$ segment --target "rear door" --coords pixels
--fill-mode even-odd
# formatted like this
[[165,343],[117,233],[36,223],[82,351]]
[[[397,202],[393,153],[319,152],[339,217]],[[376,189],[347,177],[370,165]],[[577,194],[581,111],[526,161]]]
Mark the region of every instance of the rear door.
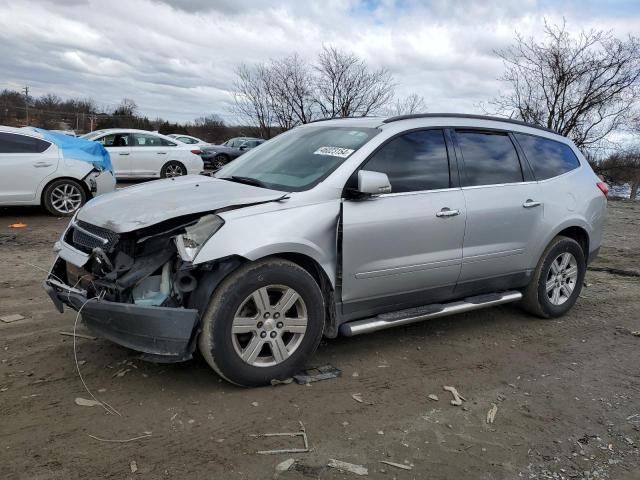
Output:
[[0,203],[8,204],[33,201],[36,197],[36,193],[40,184],[57,170],[59,159],[59,153],[56,147],[44,140],[26,135],[4,132],[0,132]]
[[[461,182],[467,208],[467,222],[463,250],[463,262],[458,291],[464,294],[467,287],[471,290],[501,289],[515,287],[517,283],[526,283],[526,272],[531,269],[531,254],[535,246],[532,240],[543,221],[543,206],[538,187],[528,166],[519,153],[510,133],[499,131],[463,130],[457,129],[455,133],[456,144],[462,160]],[[488,281],[496,282],[492,287]]]
[[431,303],[451,296],[460,272],[466,213],[463,194],[457,183],[455,165],[450,168],[447,146],[443,129],[430,129],[405,133],[390,140],[374,153],[360,169],[386,173],[389,178],[393,192],[366,199],[348,199],[343,202],[342,295],[343,313],[348,316],[357,313],[388,311]]
[[170,142],[158,136],[149,133],[133,132],[131,148],[132,168],[135,176],[140,177],[158,177],[164,164],[173,159],[171,154],[178,148],[176,143]]

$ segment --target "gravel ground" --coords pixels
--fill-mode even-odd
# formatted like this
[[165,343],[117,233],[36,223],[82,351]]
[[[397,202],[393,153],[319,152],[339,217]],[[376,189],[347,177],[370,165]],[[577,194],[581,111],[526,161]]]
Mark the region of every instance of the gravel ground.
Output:
[[[0,477],[11,479],[142,478],[239,479],[273,478],[276,464],[293,457],[296,462],[279,478],[358,478],[355,474],[326,466],[331,458],[367,467],[369,478],[490,479],[640,479],[640,338],[629,332],[640,330],[640,278],[591,270],[586,277],[587,285],[574,309],[565,318],[544,321],[525,314],[512,304],[349,339],[341,338],[323,342],[313,361],[316,365],[330,363],[343,371],[343,377],[306,386],[293,384],[249,390],[236,388],[220,380],[199,357],[185,364],[157,365],[140,361],[135,354],[102,340],[77,339],[79,366],[89,387],[121,415],[109,415],[100,407],[76,406],[75,397],[89,398],[76,372],[72,338],[59,333],[73,329],[74,312],[57,313],[40,286],[52,258],[51,247],[68,221],[44,215],[39,209],[0,209],[0,316],[19,313],[24,319],[0,324]],[[640,265],[640,203],[611,202],[604,246],[595,268],[639,269]],[[257,455],[258,450],[302,446],[297,438],[255,438],[253,434],[298,431],[304,423],[312,452],[292,455]],[[444,385],[455,386],[466,400],[461,407],[452,406]],[[11,230],[6,226],[19,220],[29,225],[23,230]],[[496,404],[495,423],[487,424],[487,413]],[[379,461],[399,462],[412,470],[399,469]],[[91,437],[111,440],[139,439],[126,442],[106,442]]]

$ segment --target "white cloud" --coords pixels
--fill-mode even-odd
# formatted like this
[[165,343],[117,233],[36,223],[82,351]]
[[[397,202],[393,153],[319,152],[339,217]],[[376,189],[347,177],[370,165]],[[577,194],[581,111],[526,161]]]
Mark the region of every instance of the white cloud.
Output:
[[224,109],[231,98],[235,68],[240,62],[254,63],[298,52],[303,58],[312,60],[325,43],[355,51],[374,67],[388,67],[397,79],[399,96],[415,92],[424,96],[430,111],[477,111],[477,105],[495,95],[502,86],[498,80],[503,67],[492,51],[509,44],[515,31],[538,37],[542,32],[544,16],[555,23],[565,17],[571,29],[590,27],[611,29],[619,36],[640,31],[640,10],[609,2],[606,9],[595,3],[572,1],[552,3],[533,0],[510,1],[386,0],[361,2],[354,0],[329,0],[310,2],[287,0],[267,6],[258,0],[110,0],[20,1],[0,0],[0,89],[29,84],[34,94],[53,92],[63,96],[93,97],[100,105],[115,105],[123,96],[135,99],[144,114],[185,121],[216,111],[231,120]]

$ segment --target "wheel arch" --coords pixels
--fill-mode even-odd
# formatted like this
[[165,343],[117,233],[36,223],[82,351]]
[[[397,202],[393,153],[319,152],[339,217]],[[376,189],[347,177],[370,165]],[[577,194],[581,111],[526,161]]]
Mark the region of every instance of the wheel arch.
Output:
[[570,226],[558,232],[555,236],[564,236],[572,239],[576,241],[581,247],[583,251],[586,260],[588,259],[590,250],[590,240],[588,232],[583,228],[579,226]]

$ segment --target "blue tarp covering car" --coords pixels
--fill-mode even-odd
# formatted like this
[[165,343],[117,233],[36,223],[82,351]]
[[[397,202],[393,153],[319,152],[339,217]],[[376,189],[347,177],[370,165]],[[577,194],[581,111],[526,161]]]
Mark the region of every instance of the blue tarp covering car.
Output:
[[113,169],[110,156],[104,146],[99,143],[43,129],[30,127],[33,130],[41,134],[44,139],[53,143],[62,151],[64,157],[76,160],[84,161],[90,163],[96,168],[102,171],[105,170],[113,173]]

